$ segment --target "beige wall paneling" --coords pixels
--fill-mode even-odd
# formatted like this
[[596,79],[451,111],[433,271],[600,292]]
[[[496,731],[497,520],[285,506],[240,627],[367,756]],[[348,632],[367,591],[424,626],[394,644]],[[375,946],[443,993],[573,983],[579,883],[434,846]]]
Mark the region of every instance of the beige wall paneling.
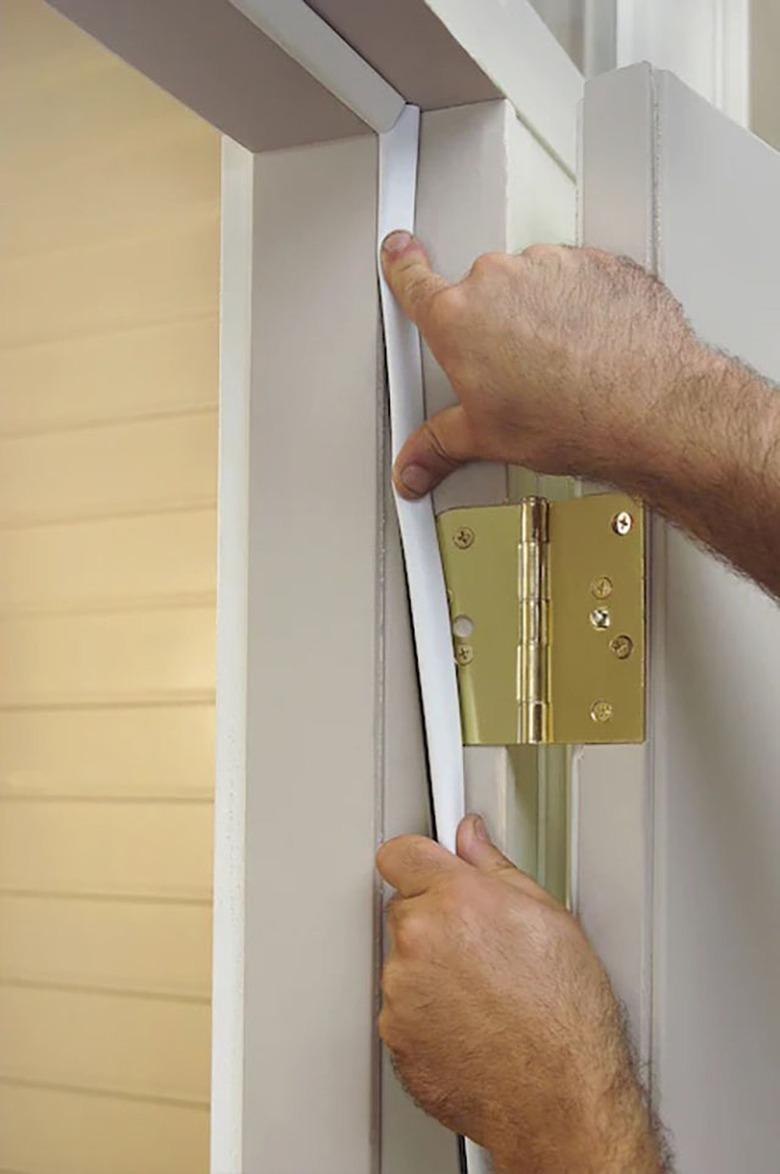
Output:
[[0,899],[0,1168],[43,1174],[194,1174],[207,1168],[213,760],[219,171],[219,136],[38,0],[1,0],[0,141],[4,194],[0,258]]
[[[0,1134],[3,1140],[3,1160],[13,1172],[42,1171],[52,1174],[137,1174],[142,1170],[152,1174],[189,1174],[204,1169],[203,1154],[208,1150],[209,1114],[202,1108],[163,1100],[97,1095],[86,1092],[28,1085],[17,1082],[3,1087],[0,1096]],[[90,1140],[87,1154],[85,1139]],[[52,1150],[57,1156],[52,1164]]]

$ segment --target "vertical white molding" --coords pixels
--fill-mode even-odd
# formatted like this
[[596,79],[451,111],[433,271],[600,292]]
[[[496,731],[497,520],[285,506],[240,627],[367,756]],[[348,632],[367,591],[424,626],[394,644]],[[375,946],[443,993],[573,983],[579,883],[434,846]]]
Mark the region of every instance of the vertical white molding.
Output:
[[656,68],[669,70],[738,123],[747,126],[749,114],[749,0],[651,0],[617,0],[617,65],[623,67],[646,59]]
[[242,1120],[244,1043],[244,929],[248,570],[249,497],[249,418],[252,326],[251,315],[253,211],[253,155],[225,137],[222,152],[220,392],[216,733],[216,774],[214,830],[213,977],[212,1010],[211,1169],[214,1174],[238,1174],[242,1169]]

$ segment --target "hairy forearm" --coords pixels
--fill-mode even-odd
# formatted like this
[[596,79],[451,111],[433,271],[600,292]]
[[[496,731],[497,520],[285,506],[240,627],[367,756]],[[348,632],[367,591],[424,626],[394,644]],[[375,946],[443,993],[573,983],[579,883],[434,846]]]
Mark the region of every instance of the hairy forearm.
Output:
[[[496,1146],[492,1152],[496,1174],[566,1174],[574,1170],[584,1174],[672,1174],[672,1161],[662,1131],[647,1104],[645,1094],[633,1074],[632,1065],[624,1060],[622,1075],[608,1092],[590,1100],[586,1098],[575,1104],[567,1103],[563,1095],[551,1109],[545,1122],[538,1123],[513,1145],[509,1132],[503,1145]],[[598,1070],[602,1061],[591,1061],[591,1070]],[[587,1086],[588,1079],[586,1075],[579,1085],[580,1090]]]
[[616,459],[605,456],[602,477],[645,499],[648,503],[775,595],[780,596],[780,396],[773,384],[742,363],[697,343],[693,352],[680,366],[678,378],[661,397],[625,447],[616,447]]

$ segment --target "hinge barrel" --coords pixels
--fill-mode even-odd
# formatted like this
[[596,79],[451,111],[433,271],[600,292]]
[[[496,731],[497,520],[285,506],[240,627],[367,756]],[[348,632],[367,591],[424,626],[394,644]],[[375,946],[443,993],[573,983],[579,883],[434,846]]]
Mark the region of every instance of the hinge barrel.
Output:
[[550,702],[549,689],[550,633],[549,556],[549,503],[543,498],[529,497],[520,504],[520,515],[518,596],[519,614],[517,662],[518,737],[522,744],[541,744],[549,740]]
[[624,494],[611,492],[555,502],[532,496],[517,504],[453,509],[439,516],[437,524],[452,621],[464,740],[469,745],[635,742],[644,738],[645,614],[644,585],[644,518],[642,505]]

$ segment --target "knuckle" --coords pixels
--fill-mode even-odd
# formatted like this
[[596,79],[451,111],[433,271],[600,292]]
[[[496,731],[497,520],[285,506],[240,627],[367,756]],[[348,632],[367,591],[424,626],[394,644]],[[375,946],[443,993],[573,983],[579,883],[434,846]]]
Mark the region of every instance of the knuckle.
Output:
[[397,1037],[392,1014],[387,1007],[383,1007],[380,1012],[377,1023],[379,1036],[385,1045],[392,1050],[393,1046],[397,1041]]
[[426,321],[429,328],[439,333],[445,331],[453,322],[459,318],[462,307],[462,297],[459,290],[455,287],[437,289],[429,299],[426,306]]
[[393,933],[396,949],[402,954],[415,954],[419,952],[429,938],[429,929],[426,918],[418,912],[407,912],[401,916],[397,917],[393,927]]
[[493,274],[498,270],[502,270],[511,259],[505,252],[493,251],[481,255],[477,257],[472,266],[469,275],[477,278]]
[[401,986],[401,970],[397,961],[392,957],[386,961],[382,971],[381,987],[385,1002],[392,1003],[397,996]]
[[428,842],[425,837],[417,835],[400,835],[386,841],[378,848],[375,858],[376,865],[380,873],[384,875],[395,866],[406,866],[414,862]]
[[539,260],[543,260],[550,256],[553,247],[549,245],[540,243],[535,243],[525,248],[521,254],[525,259],[533,261]]
[[422,432],[426,439],[431,450],[435,454],[445,467],[453,469],[459,465],[459,458],[450,452],[442,441],[432,421],[425,421],[422,428]]

